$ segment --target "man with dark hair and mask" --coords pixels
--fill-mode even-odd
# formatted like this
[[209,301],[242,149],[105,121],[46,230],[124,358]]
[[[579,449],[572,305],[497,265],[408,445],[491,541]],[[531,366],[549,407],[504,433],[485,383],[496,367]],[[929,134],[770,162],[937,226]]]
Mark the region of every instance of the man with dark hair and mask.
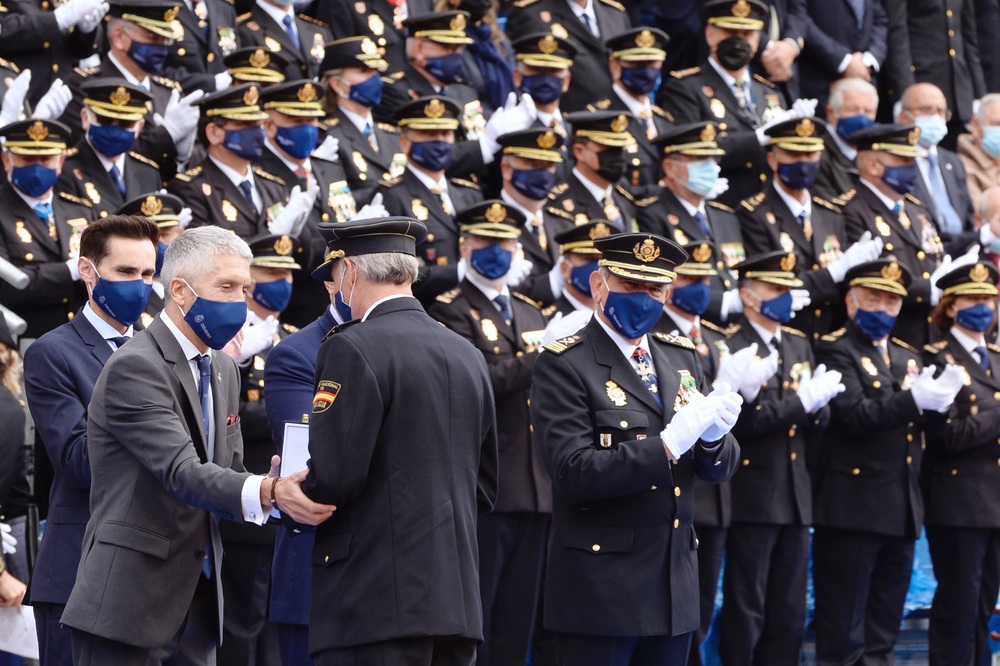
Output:
[[158,165],[141,154],[131,150],[145,123],[146,105],[152,103],[153,97],[140,87],[131,85],[121,78],[87,80],[82,86],[84,106],[81,110],[83,127],[87,135],[67,156],[59,182],[61,189],[91,202],[95,214],[103,218],[112,213],[127,200],[161,189],[163,184]]
[[316,80],[324,57],[324,45],[332,39],[329,28],[326,24],[304,14],[295,15],[295,3],[290,0],[256,0],[249,12],[238,17],[238,41],[241,46],[263,46],[268,50],[285,54],[291,61],[285,70],[286,80],[309,79]]
[[793,290],[795,316],[790,326],[804,333],[813,341],[840,325],[844,313],[839,307],[841,283],[847,270],[860,263],[876,259],[883,249],[882,237],[870,233],[848,247],[844,224],[837,206],[811,192],[824,148],[822,123],[814,117],[779,122],[764,130],[769,139],[766,158],[773,175],[771,182],[763,191],[741,203],[738,214],[748,253],[755,255],[776,251],[795,252],[798,266],[803,268],[798,277],[803,283],[800,291]]

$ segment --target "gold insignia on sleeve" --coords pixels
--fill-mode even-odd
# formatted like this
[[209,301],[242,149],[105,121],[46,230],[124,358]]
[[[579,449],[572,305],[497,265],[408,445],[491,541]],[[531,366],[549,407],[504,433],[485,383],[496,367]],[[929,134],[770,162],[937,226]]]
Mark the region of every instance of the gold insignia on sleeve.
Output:
[[330,408],[334,402],[341,388],[341,384],[331,381],[325,380],[321,380],[318,385],[312,404],[312,414],[320,413],[324,412]]
[[493,342],[498,341],[499,337],[498,330],[494,322],[490,319],[481,319],[481,325],[482,331],[487,340]]
[[163,203],[159,198],[154,195],[148,195],[140,207],[140,211],[146,216],[155,216],[160,214],[163,209]]
[[615,382],[610,380],[606,382],[606,390],[609,398],[615,406],[622,407],[627,404],[627,398],[624,390]]
[[222,213],[225,219],[229,222],[235,222],[238,218],[238,211],[234,204],[226,199],[222,199]]
[[649,263],[654,261],[660,257],[660,250],[650,237],[639,243],[637,243],[633,249],[634,256],[639,260],[645,263]]

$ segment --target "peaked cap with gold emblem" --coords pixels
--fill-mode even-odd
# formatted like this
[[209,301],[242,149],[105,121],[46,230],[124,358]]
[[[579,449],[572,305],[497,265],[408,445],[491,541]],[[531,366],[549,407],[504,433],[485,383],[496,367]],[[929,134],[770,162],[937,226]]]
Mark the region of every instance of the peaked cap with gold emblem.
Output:
[[662,155],[678,154],[696,156],[722,156],[726,152],[715,142],[719,132],[716,122],[706,121],[676,126],[661,134],[655,139],[655,143]]
[[759,0],[712,0],[704,5],[703,11],[709,25],[724,29],[735,30],[761,30],[764,26],[764,18],[769,15],[769,9],[767,5]]
[[349,67],[360,68],[370,68],[382,71],[388,68],[388,63],[385,59],[385,48],[380,46],[369,36],[355,36],[329,42],[325,47],[324,58],[320,68],[321,72]]
[[541,68],[567,69],[571,67],[578,52],[577,47],[568,39],[545,32],[530,34],[520,38],[513,42],[512,46],[515,52],[515,58],[530,67]]
[[733,267],[741,280],[751,279],[787,287],[796,288],[803,286],[803,282],[796,277],[796,256],[793,252],[777,251],[750,257]]
[[182,199],[170,194],[155,192],[141,195],[122,204],[115,213],[119,215],[137,215],[146,217],[162,229],[177,227],[180,223],[180,213],[183,207]]
[[0,138],[4,139],[3,148],[15,154],[30,156],[47,156],[63,154],[67,147],[71,132],[68,127],[57,121],[30,119],[10,124],[0,129]]
[[764,134],[769,137],[768,146],[776,146],[785,150],[796,152],[815,152],[824,150],[825,123],[818,118],[807,117],[783,121],[769,126],[764,130]]
[[241,121],[258,121],[268,119],[267,114],[260,108],[261,89],[258,84],[251,83],[233,87],[200,98],[194,104],[200,107],[203,116],[209,118],[220,118]]
[[559,244],[561,254],[574,253],[592,255],[599,259],[602,252],[596,248],[595,241],[618,232],[614,224],[607,220],[593,219],[588,222],[570,228],[554,236],[554,241]]
[[868,150],[888,153],[904,157],[915,157],[919,154],[917,147],[920,131],[916,125],[910,124],[879,124],[860,130],[851,135],[851,140],[859,151]]
[[322,102],[322,91],[311,80],[298,80],[270,86],[260,91],[260,103],[265,110],[273,110],[288,116],[321,118],[325,116],[325,112]]
[[861,286],[905,296],[912,281],[911,270],[891,256],[886,258],[860,264],[847,271],[844,282],[847,287]]
[[284,82],[286,78],[284,72],[290,62],[284,54],[271,51],[264,47],[257,46],[240,48],[224,57],[224,64],[236,84],[249,83],[271,84]]
[[83,94],[83,103],[96,114],[103,117],[129,121],[136,121],[143,118],[153,101],[152,94],[140,87],[129,83],[123,78],[108,77],[86,80],[81,87]]
[[156,34],[171,40],[178,40],[183,38],[184,31],[178,19],[181,1],[145,0],[108,0],[109,8],[107,16],[114,18],[119,18],[136,24]]
[[500,239],[515,239],[521,236],[522,230],[527,218],[521,211],[500,200],[487,200],[458,212],[455,217],[455,221],[460,225],[460,231],[464,234]]
[[715,246],[712,242],[704,240],[696,240],[681,246],[689,257],[688,261],[677,266],[676,271],[677,275],[694,276],[716,276],[718,272],[712,263],[715,251]]
[[426,38],[432,41],[445,44],[470,44],[474,41],[466,34],[465,30],[469,22],[470,14],[463,11],[446,11],[410,17],[401,23],[407,37]]
[[531,129],[504,134],[496,139],[502,148],[502,154],[542,161],[560,163],[564,162],[561,150],[563,143],[563,138],[556,132],[547,128],[535,128]]
[[462,114],[462,110],[458,103],[447,97],[436,95],[432,95],[419,98],[401,107],[395,114],[400,128],[410,128],[418,130],[454,130],[458,128]]
[[676,278],[675,267],[688,261],[688,255],[678,244],[661,236],[645,233],[619,233],[595,239],[593,246],[603,254],[598,264],[617,276],[627,280],[661,284],[669,284]]
[[1000,273],[990,261],[979,261],[974,264],[961,266],[952,270],[937,280],[936,286],[943,290],[944,295],[989,295],[994,297],[998,295],[998,282],[1000,282]]
[[315,269],[311,275],[318,280],[329,281],[331,276],[330,270],[335,261],[342,258],[366,254],[391,253],[399,253],[416,256],[416,247],[427,239],[427,229],[425,225],[413,218],[401,217],[355,220],[339,223],[320,223],[317,228],[327,244],[325,262]]
[[606,41],[605,45],[615,59],[631,62],[660,61],[665,59],[667,54],[666,48],[669,38],[665,33],[655,28],[641,27],[624,32],[614,36]]
[[564,119],[572,128],[574,136],[588,139],[602,145],[617,147],[625,147],[633,144],[637,141],[628,130],[629,123],[634,117],[631,113],[616,111],[582,111],[563,115]]
[[294,256],[298,253],[299,243],[295,238],[287,235],[264,235],[249,240],[248,244],[253,256],[251,266],[270,268],[282,268],[294,270],[301,269],[300,265],[295,261]]

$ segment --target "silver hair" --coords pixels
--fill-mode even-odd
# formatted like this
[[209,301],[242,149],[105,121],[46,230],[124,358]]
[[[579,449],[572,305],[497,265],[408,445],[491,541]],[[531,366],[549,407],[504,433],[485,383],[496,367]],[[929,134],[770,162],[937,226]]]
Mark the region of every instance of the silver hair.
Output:
[[[168,286],[174,278],[184,278],[191,284],[196,283],[215,266],[214,257],[221,255],[234,255],[244,258],[249,262],[252,258],[252,253],[247,243],[233,232],[217,226],[205,226],[187,230],[175,238],[166,252],[161,272],[161,281]],[[169,287],[166,292],[169,299]]]
[[988,119],[988,115],[989,107],[996,103],[1000,102],[1000,93],[990,93],[985,95],[981,98],[979,107],[976,115],[981,125],[985,126]]
[[987,218],[989,215],[991,206],[991,202],[995,199],[997,194],[1000,193],[1000,186],[993,186],[984,190],[981,194],[977,203],[977,211],[983,218]]
[[877,106],[879,98],[877,89],[871,84],[858,78],[843,78],[832,84],[830,90],[829,105],[837,113],[843,105],[845,93],[855,91],[867,93],[873,97]]
[[412,284],[418,277],[420,262],[415,256],[394,252],[368,254],[349,257],[357,270],[361,272],[368,281],[375,283],[389,283],[397,285]]

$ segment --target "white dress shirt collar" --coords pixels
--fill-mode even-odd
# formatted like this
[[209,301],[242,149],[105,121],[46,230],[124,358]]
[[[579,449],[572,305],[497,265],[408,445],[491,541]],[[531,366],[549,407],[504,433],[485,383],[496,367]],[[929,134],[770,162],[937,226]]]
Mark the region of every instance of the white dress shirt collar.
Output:
[[132,75],[115,57],[113,53],[109,52],[108,57],[111,62],[120,72],[125,79],[130,83],[141,87],[148,91],[151,91],[150,82],[149,74],[141,80]]
[[888,197],[864,178],[860,178],[860,182],[873,192],[885,206],[889,211],[893,211],[897,204],[902,207],[904,203],[904,198],[900,197],[898,200],[894,200]]
[[600,202],[604,201],[612,196],[612,186],[609,185],[607,188],[602,188],[589,180],[582,174],[576,166],[571,171],[592,195],[596,201]]
[[100,317],[93,309],[88,299],[83,308],[83,315],[101,337],[110,343],[111,340],[122,337],[126,337],[131,338],[134,333],[133,327],[130,325],[124,333],[119,333],[115,328]]
[[791,212],[794,217],[798,218],[799,214],[804,211],[807,218],[811,217],[811,199],[807,190],[804,204],[786,192],[780,184],[776,182],[774,188]]

